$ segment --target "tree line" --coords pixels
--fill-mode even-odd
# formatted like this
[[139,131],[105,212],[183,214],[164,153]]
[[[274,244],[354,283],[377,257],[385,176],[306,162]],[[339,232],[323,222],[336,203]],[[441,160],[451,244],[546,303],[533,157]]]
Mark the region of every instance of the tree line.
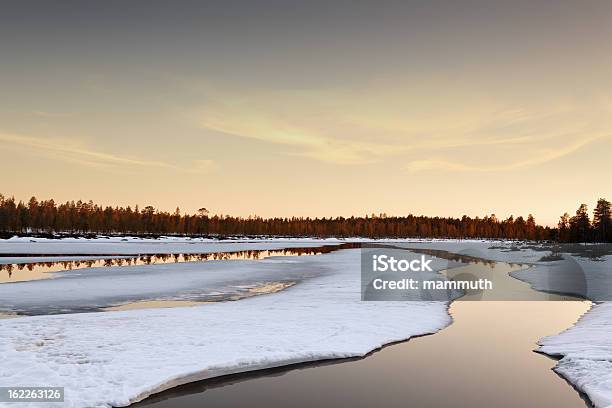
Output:
[[562,242],[612,242],[612,230],[611,203],[604,198],[600,198],[597,202],[593,214],[592,222],[589,216],[587,204],[582,203],[573,217],[566,213],[562,215],[558,224],[556,235],[557,241]]
[[338,237],[403,238],[417,237],[430,238],[493,238],[539,240],[556,240],[564,242],[595,241],[610,241],[612,230],[610,219],[610,203],[603,199],[599,200],[594,215],[593,222],[590,221],[586,205],[581,206],[574,217],[564,214],[557,229],[538,225],[531,214],[526,218],[513,216],[500,220],[493,214],[481,218],[464,216],[460,218],[419,216],[409,215],[400,217],[383,214],[360,217],[333,217],[313,218],[307,217],[263,218],[258,216],[240,217],[224,215],[210,215],[206,208],[202,208],[195,214],[182,213],[178,207],[173,213],[156,209],[152,206],[138,207],[101,206],[93,202],[75,201],[58,204],[52,199],[40,201],[33,196],[28,202],[17,201],[12,197],[8,198],[0,194],[0,231],[5,235],[11,233],[21,234],[42,233],[164,235],[170,234],[196,236],[221,236],[250,235],[310,237]]

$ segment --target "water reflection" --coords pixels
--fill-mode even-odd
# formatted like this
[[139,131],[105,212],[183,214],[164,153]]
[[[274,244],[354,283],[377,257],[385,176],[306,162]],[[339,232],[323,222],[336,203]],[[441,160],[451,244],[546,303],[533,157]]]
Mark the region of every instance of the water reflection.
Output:
[[[401,250],[422,254],[442,259],[449,261],[448,268],[451,268],[467,264],[472,264],[485,265],[494,268],[498,261],[487,259],[487,254],[483,253],[479,256],[450,252],[445,250],[425,248],[413,247],[408,244],[396,243],[398,244],[384,244],[368,243],[361,246],[364,248],[377,248]],[[531,265],[528,263],[504,262],[504,263],[513,267],[517,266],[520,267]]]
[[162,308],[187,307],[196,306],[212,302],[203,302],[183,300],[155,300],[151,301],[141,301],[133,302],[101,309],[103,311],[111,311],[132,310],[141,309]]
[[152,396],[133,406],[153,408],[248,407],[280,406],[305,407],[319,406],[404,407],[434,408],[458,406],[476,408],[554,407],[565,408],[582,408],[591,407],[588,401],[569,384],[552,371],[554,360],[533,352],[539,338],[558,332],[569,326],[588,309],[588,302],[462,302],[452,304],[450,311],[455,323],[437,334],[420,337],[384,348],[361,359],[333,360],[228,376],[185,385]]
[[[519,407],[542,407],[583,408],[591,405],[575,389],[551,370],[556,361],[534,352],[540,338],[560,332],[573,324],[591,306],[589,301],[553,302],[531,301],[453,302],[449,308],[454,324],[433,335],[420,337],[385,348],[362,359],[347,359],[299,365],[227,376],[188,384],[154,395],[133,406],[152,408],[176,408],[278,406],[309,407],[313,406],[402,407],[408,406],[430,408],[451,406],[512,408]],[[530,289],[528,285],[508,276],[508,272],[518,269],[504,263],[498,263],[494,266],[501,277],[517,283],[515,290],[524,292],[522,298],[540,299],[541,294]],[[484,273],[489,265],[469,265],[473,274]]]
[[204,301],[180,300],[168,300],[160,299],[148,301],[148,300],[135,301],[99,309],[101,311],[114,311],[140,309],[161,308],[186,307],[195,306],[223,301],[235,301],[255,296],[275,293],[295,285],[298,282],[290,281],[284,282],[269,282],[259,283],[254,285],[238,287],[238,291],[232,295],[228,296],[222,294],[217,296],[211,296],[210,300]]
[[[51,261],[0,264],[0,283],[8,283],[53,278],[52,272],[90,268],[162,264],[200,261],[239,260],[260,260],[268,257],[287,256],[306,256],[324,254],[340,249],[352,248],[358,245],[349,243],[340,245],[327,245],[319,247],[305,247],[269,250],[251,250],[204,253],[148,254],[131,256],[120,255],[98,259],[63,260]],[[0,257],[48,257],[51,255],[29,254],[7,254]],[[86,254],[82,257],[95,257],[95,254]]]

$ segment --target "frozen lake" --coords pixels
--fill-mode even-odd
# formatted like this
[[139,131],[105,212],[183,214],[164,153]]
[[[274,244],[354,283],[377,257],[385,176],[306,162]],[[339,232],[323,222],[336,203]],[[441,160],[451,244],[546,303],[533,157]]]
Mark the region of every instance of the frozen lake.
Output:
[[[0,313],[6,314],[41,315],[129,309],[137,307],[176,307],[197,302],[214,302],[239,299],[278,291],[291,286],[300,281],[325,273],[325,267],[309,268],[289,264],[294,263],[289,259],[325,254],[341,249],[353,248],[353,244],[297,246],[293,243],[286,243],[286,249],[277,243],[268,244],[279,249],[236,249],[236,244],[217,247],[224,252],[216,252],[127,255],[94,259],[93,252],[71,259],[65,255],[45,256],[42,261],[40,255],[26,254],[0,256],[0,262],[13,261],[0,266]],[[163,250],[165,245],[159,244],[157,250]]]
[[56,272],[105,267],[114,267],[148,265],[175,263],[229,260],[257,260],[271,257],[316,255],[330,252],[337,249],[351,247],[350,243],[339,245],[328,245],[305,247],[293,247],[277,249],[254,249],[218,252],[190,253],[148,253],[136,255],[117,255],[85,254],[78,256],[68,256],[64,254],[30,254],[26,253],[6,254],[0,253],[0,283],[11,283],[54,278]]
[[[462,404],[470,407],[539,406],[584,407],[586,403],[572,386],[550,369],[558,362],[534,351],[543,337],[554,335],[568,328],[590,307],[590,303],[550,292],[564,292],[575,280],[562,279],[563,286],[553,287],[548,277],[572,272],[562,265],[582,265],[586,293],[603,292],[607,261],[546,256],[546,249],[518,248],[516,243],[473,241],[378,241],[378,245],[398,245],[416,257],[424,253],[433,258],[434,272],[451,277],[491,278],[504,295],[503,301],[490,301],[487,291],[450,304],[451,326],[446,302],[360,302],[360,249],[353,249],[364,240],[348,243],[338,240],[277,240],[213,242],[181,239],[151,240],[110,238],[102,240],[53,240],[0,242],[0,262],[5,280],[0,286],[0,357],[5,361],[0,374],[11,385],[37,382],[66,386],[70,400],[66,406],[125,406],[145,398],[139,405],[157,407],[285,405],[306,406],[335,403],[369,406],[384,400],[386,406],[410,405],[432,407]],[[560,361],[564,368],[582,367],[598,363],[607,346],[606,310],[599,308],[597,324],[583,321],[582,327],[561,339],[552,354],[580,353],[579,358]],[[580,330],[596,330],[597,341],[581,342]],[[587,378],[598,385],[596,396],[607,389],[604,382],[595,382],[605,374]],[[592,397],[591,389],[572,381]],[[14,313],[39,316],[16,318]],[[408,339],[377,351],[381,346]]]
[[[363,359],[331,361],[224,377],[185,385],[151,397],[133,406],[152,408],[173,408],[280,406],[309,407],[313,406],[402,407],[408,406],[433,408],[446,406],[493,407],[509,407],[552,406],[564,408],[581,408],[589,405],[574,388],[552,370],[556,361],[534,351],[540,338],[569,328],[591,305],[586,301],[573,301],[569,298],[535,292],[526,284],[508,276],[509,272],[518,268],[504,263],[498,263],[493,266],[497,275],[504,275],[516,292],[523,290],[522,299],[530,295],[533,301],[454,301],[449,309],[454,323],[438,333],[385,347]],[[473,264],[463,268],[477,275],[489,274],[491,265]]]

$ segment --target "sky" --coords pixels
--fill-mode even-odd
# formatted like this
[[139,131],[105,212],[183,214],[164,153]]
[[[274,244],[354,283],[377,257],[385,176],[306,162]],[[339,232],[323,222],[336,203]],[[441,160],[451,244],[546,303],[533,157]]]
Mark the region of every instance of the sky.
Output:
[[540,223],[554,225],[563,212],[573,212],[582,201],[592,208],[598,197],[612,198],[612,57],[612,1],[368,1],[133,1],[3,1],[0,13],[0,150],[3,165],[0,192],[18,199],[93,200],[105,205],[150,205],[172,212],[177,206],[190,213],[204,206],[216,214],[276,216],[346,216],[376,213],[450,216],[495,214],[499,217],[533,214]]

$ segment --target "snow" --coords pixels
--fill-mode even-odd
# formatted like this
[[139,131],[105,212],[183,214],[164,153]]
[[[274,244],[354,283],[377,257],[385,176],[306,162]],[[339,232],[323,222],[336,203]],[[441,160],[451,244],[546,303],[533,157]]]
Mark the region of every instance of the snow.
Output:
[[[551,262],[540,262],[541,256],[549,254],[532,248],[523,248],[518,251],[509,249],[517,244],[509,243],[498,243],[493,245],[488,241],[439,241],[433,242],[410,243],[409,247],[426,247],[474,255],[493,260],[518,263],[525,262],[532,263],[533,267],[512,273],[512,276],[527,282],[536,290],[568,293],[582,296],[595,301],[602,301],[592,307],[575,325],[562,333],[541,339],[539,351],[549,355],[561,357],[554,370],[574,385],[577,389],[586,394],[596,408],[612,408],[612,302],[603,300],[612,300],[612,256],[603,256],[596,260],[567,253],[562,254],[564,260]],[[491,246],[500,248],[490,250]]]
[[[307,257],[269,257],[262,260],[251,261],[241,260],[192,262],[131,266],[120,266],[100,268],[85,268],[52,273],[53,279],[36,280],[6,284],[0,284],[0,312],[14,312],[31,315],[40,314],[92,311],[125,303],[149,300],[182,300],[203,301],[227,299],[244,292],[247,288],[270,282],[296,282],[333,272],[325,262],[303,262]],[[435,271],[445,269],[448,262],[434,257],[432,265]],[[353,271],[358,279],[360,276],[359,264]]]
[[540,351],[550,355],[562,356],[557,365],[555,370],[588,396],[596,408],[612,407],[612,303],[606,302],[596,305],[578,321],[576,325],[558,335],[544,338],[540,342]]
[[[234,302],[217,303],[187,308],[135,310],[117,312],[40,316],[0,320],[0,385],[10,386],[45,385],[66,387],[66,407],[94,407],[125,406],[158,391],[191,381],[222,375],[315,360],[361,356],[388,343],[438,331],[450,323],[446,302],[360,302],[359,250],[343,250],[319,256],[294,258],[294,263],[284,265],[288,268],[298,264],[307,269],[325,271],[290,288],[272,295],[264,295]],[[245,273],[253,267],[251,262],[232,263],[232,273]]]
[[307,239],[303,240],[289,239],[233,240],[222,240],[178,238],[148,239],[111,237],[107,239],[103,238],[90,239],[78,238],[52,239],[19,237],[6,240],[0,240],[0,254],[18,255],[23,254],[50,255],[115,255],[162,254],[230,252],[249,250],[264,250],[309,247],[319,247],[323,245],[338,245],[345,241],[334,239]]
[[88,237],[59,237],[55,238],[19,236],[14,236],[2,241],[17,243],[30,243],[34,242],[41,243],[57,242],[70,243],[81,243],[85,242],[94,243],[123,243],[127,242],[146,243],[183,243],[187,242],[204,243],[231,242],[268,241],[297,241],[301,242],[308,241],[337,241],[340,239],[334,238],[303,238],[281,237],[231,237],[222,239],[218,238],[191,237],[185,236],[160,236],[155,238],[124,235],[113,236],[98,235],[92,238]]
[[161,299],[170,300],[214,300],[222,293],[226,299],[245,290],[246,287],[268,282],[296,282],[330,272],[330,267],[322,263],[313,264],[295,261],[308,257],[270,257],[262,260],[252,261],[243,260],[190,262],[132,266],[122,266],[99,268],[85,268],[53,273],[54,279],[37,280],[0,285],[0,311],[18,312],[25,314],[39,314],[90,311],[124,303],[147,300]]
[[597,261],[582,257],[563,254],[564,259],[559,261],[538,263],[532,270],[515,272],[512,276],[529,283],[536,290],[570,294],[595,301],[612,301],[612,260],[612,256],[603,256]]
[[[67,387],[66,398],[69,407],[123,405],[174,385],[219,375],[320,359],[359,356],[390,342],[436,331],[451,323],[444,302],[360,302],[359,250],[344,250],[320,256],[296,258],[297,265],[288,259],[263,261],[279,264],[260,267],[262,261],[233,261],[205,271],[211,278],[197,277],[196,267],[190,264],[151,266],[147,273],[156,273],[154,267],[185,269],[185,281],[177,274],[163,282],[179,293],[190,278],[203,287],[234,284],[234,280],[244,282],[252,272],[254,281],[277,277],[299,280],[298,284],[276,294],[188,308],[157,309],[0,319],[0,385],[55,385]],[[502,262],[531,264],[530,268],[512,274],[538,290],[573,293],[602,301],[611,292],[610,255],[594,260],[566,253],[563,260],[550,262],[540,260],[551,251],[518,242],[470,240],[381,240],[410,248],[436,249]],[[596,304],[574,327],[560,334],[541,339],[539,351],[561,357],[555,370],[588,396],[596,408],[612,407],[612,301]],[[33,243],[20,238],[0,242],[0,253],[77,254],[194,253],[314,246],[364,240],[306,240],[274,239],[239,241],[191,240],[175,238],[156,240],[131,239],[122,242],[116,238],[89,240],[38,240]],[[138,296],[153,295],[156,283],[144,281],[137,266],[114,288],[120,295],[124,284],[131,291],[150,291]],[[79,292],[82,282],[84,292],[97,301],[104,298],[104,291],[113,289],[90,285],[79,278],[79,271],[61,272],[56,280],[75,281],[70,292]],[[34,298],[34,290],[28,297],[24,292],[31,282],[10,285],[23,296],[11,298],[15,304]],[[579,283],[570,272],[577,267],[581,273]],[[8,291],[0,294],[3,306],[10,295]],[[46,287],[44,291],[48,296],[58,288]],[[104,269],[104,273],[112,275],[116,271]],[[267,275],[268,266],[275,271]]]
[[401,240],[396,243],[402,247],[420,249],[431,249],[447,251],[452,253],[480,258],[493,261],[511,263],[536,263],[544,255],[548,253],[545,251],[537,251],[530,249],[512,250],[521,244],[513,241],[479,240]]

